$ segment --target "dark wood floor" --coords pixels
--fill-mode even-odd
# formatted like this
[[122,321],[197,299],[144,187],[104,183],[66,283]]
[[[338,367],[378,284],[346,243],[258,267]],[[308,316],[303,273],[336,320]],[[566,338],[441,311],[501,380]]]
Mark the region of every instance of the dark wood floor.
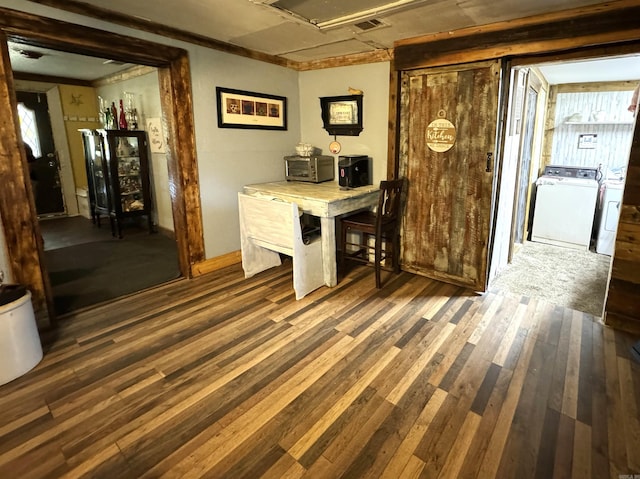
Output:
[[376,291],[371,268],[357,267],[336,288],[321,288],[298,302],[293,297],[290,264],[245,280],[239,266],[193,280],[182,280],[94,310],[69,316],[48,340],[43,361],[30,373],[0,388],[0,477],[23,478],[61,477],[124,478],[154,477],[271,478],[534,478],[617,478],[640,472],[640,366],[628,355],[635,338],[603,326],[594,317],[532,299],[491,293],[480,295],[404,272]]

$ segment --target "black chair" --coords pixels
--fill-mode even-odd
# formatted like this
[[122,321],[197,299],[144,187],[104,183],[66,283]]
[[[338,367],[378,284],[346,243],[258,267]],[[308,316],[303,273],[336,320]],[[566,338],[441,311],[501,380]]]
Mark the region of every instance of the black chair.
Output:
[[[404,179],[381,181],[379,201],[375,212],[367,211],[357,213],[341,218],[341,271],[345,271],[346,261],[351,260],[371,265],[370,256],[373,251],[376,283],[376,288],[381,288],[381,269],[391,270],[398,274],[400,270],[399,258],[400,238],[399,234],[401,198]],[[360,243],[348,242],[348,233],[359,233]],[[391,267],[387,266],[387,258],[391,258]],[[370,237],[374,237],[374,246],[370,244]],[[354,247],[356,251],[348,251]]]

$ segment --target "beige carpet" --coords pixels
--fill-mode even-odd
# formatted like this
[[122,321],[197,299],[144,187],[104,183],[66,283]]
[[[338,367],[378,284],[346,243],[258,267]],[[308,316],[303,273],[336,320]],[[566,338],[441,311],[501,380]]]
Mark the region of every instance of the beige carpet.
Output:
[[543,298],[552,303],[594,315],[599,318],[602,313],[610,262],[610,257],[583,250],[577,250],[533,242],[526,242],[514,255],[512,263],[498,273],[490,286],[490,291],[499,291],[532,297]]

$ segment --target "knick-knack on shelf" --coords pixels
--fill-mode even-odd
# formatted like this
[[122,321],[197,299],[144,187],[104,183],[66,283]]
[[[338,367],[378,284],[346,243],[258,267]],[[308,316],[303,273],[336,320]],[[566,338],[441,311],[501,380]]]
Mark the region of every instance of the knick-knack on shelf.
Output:
[[117,129],[118,127],[118,115],[117,110],[115,104],[115,102],[112,102],[111,107],[111,121],[112,125],[111,128],[113,129]]
[[112,117],[111,109],[109,108],[105,108],[103,113],[104,119],[105,117],[104,123],[103,125],[105,129],[112,129],[113,122]]
[[121,98],[119,104],[120,109],[119,122],[119,128],[122,130],[127,130],[128,125],[124,110],[123,104],[123,100]]

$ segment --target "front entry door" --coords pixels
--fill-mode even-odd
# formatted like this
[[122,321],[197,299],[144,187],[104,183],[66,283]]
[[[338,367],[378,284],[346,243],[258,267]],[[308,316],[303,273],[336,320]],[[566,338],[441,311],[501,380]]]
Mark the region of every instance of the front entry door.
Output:
[[402,233],[402,269],[440,280],[470,287],[478,291],[485,291],[487,283],[488,256],[491,222],[493,181],[500,79],[500,62],[493,61],[445,68],[434,68],[403,72],[402,77],[400,115],[400,175],[407,178],[408,184]]
[[34,169],[37,180],[36,191],[34,192],[37,215],[42,216],[60,214],[65,212],[60,176],[60,168],[54,142],[46,94],[18,91],[16,94],[18,102],[23,104],[26,109],[33,112],[41,151],[35,163]]

